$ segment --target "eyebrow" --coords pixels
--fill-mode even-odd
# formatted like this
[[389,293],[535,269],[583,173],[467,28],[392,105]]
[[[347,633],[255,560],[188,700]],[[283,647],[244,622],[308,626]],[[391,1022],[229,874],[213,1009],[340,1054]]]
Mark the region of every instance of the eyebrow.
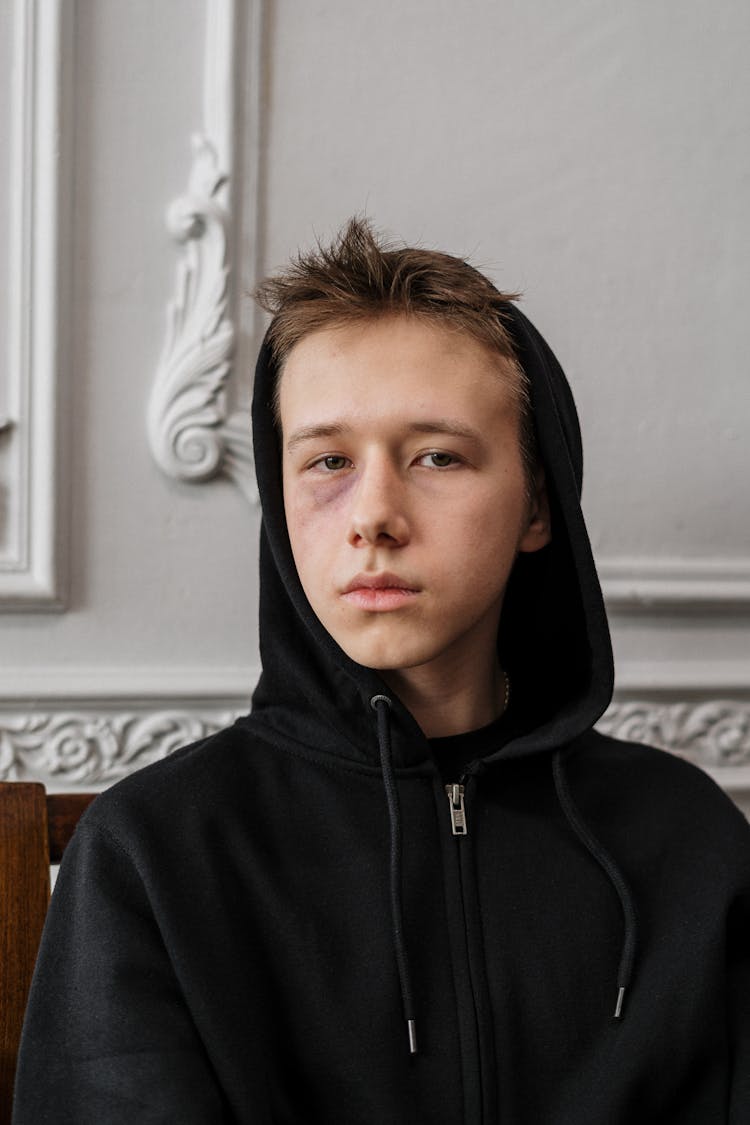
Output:
[[[478,431],[456,420],[442,418],[410,422],[406,428],[409,433],[442,434],[476,440],[481,436]],[[351,432],[351,427],[343,423],[337,422],[331,422],[299,428],[291,435],[286,446],[288,452],[292,452],[295,448],[306,441],[324,438],[345,436]]]
[[295,431],[288,440],[286,447],[288,452],[292,452],[297,446],[307,441],[327,437],[333,437],[340,436],[349,431],[349,427],[343,425],[338,423],[331,423],[329,424],[322,424],[303,427]]

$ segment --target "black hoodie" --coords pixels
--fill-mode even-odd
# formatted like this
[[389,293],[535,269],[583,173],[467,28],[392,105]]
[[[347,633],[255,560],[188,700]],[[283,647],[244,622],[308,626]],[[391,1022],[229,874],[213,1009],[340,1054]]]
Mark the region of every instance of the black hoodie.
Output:
[[[536,554],[520,555],[510,579],[497,644],[518,693],[513,721],[465,741],[460,776],[450,777],[451,743],[431,746],[411,716],[376,673],[352,662],[319,624],[303,594],[291,555],[283,511],[279,448],[271,413],[272,362],[265,347],[259,361],[253,412],[257,473],[263,508],[260,623],[263,672],[247,719],[128,778],[97,799],[77,831],[60,870],[33,985],[18,1071],[15,1125],[275,1123],[310,1125],[540,1125],[747,1124],[750,1120],[750,829],[728,798],[701,771],[665,753],[607,738],[591,729],[611,699],[612,661],[606,617],[579,503],[583,452],[570,388],[549,348],[521,312],[509,305],[507,322],[532,385],[536,425],[551,494],[553,541]],[[467,833],[454,835],[451,800],[444,783],[462,784]]]

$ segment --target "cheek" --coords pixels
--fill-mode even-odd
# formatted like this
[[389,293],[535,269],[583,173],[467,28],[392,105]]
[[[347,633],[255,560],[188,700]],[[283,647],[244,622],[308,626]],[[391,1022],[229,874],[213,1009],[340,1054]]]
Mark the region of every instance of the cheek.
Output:
[[476,558],[501,560],[515,555],[524,527],[525,503],[520,488],[493,487],[479,494],[469,492],[460,502],[435,511],[434,522],[441,525],[444,539],[456,549],[464,548],[466,553]]
[[346,485],[327,481],[320,484],[306,482],[304,487],[284,485],[284,502],[287,525],[292,552],[302,585],[309,597],[323,576],[331,572],[330,557],[336,551],[341,539],[346,516]]
[[324,479],[313,474],[307,475],[303,478],[284,478],[284,501],[288,524],[309,525],[324,518],[334,518],[341,513],[353,487],[352,476],[343,474],[339,477],[335,475]]

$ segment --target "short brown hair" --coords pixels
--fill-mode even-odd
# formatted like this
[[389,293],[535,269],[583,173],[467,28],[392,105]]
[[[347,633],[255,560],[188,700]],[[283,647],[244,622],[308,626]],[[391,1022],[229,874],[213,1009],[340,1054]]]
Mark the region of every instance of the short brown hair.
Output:
[[[529,486],[533,480],[537,459],[528,379],[519,362],[510,334],[503,323],[509,302],[518,299],[518,294],[500,292],[482,273],[466,261],[443,252],[392,245],[375,233],[368,219],[351,218],[328,247],[319,244],[311,252],[299,253],[284,272],[260,282],[253,294],[261,307],[274,315],[267,336],[279,373],[292,348],[304,337],[317,330],[394,315],[413,316],[464,333],[500,356],[519,405],[521,449]],[[274,401],[274,416],[278,422],[278,379]]]

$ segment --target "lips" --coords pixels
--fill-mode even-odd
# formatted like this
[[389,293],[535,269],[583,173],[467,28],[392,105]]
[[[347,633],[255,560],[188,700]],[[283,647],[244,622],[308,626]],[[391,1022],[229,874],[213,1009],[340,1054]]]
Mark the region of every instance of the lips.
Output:
[[416,586],[394,574],[387,572],[376,574],[361,573],[354,577],[341,593],[347,594],[360,589],[373,589],[377,590],[394,589],[413,592],[417,592]]
[[362,610],[382,612],[399,609],[417,597],[420,589],[410,585],[408,581],[390,573],[385,572],[378,574],[358,574],[341,593],[346,601]]

